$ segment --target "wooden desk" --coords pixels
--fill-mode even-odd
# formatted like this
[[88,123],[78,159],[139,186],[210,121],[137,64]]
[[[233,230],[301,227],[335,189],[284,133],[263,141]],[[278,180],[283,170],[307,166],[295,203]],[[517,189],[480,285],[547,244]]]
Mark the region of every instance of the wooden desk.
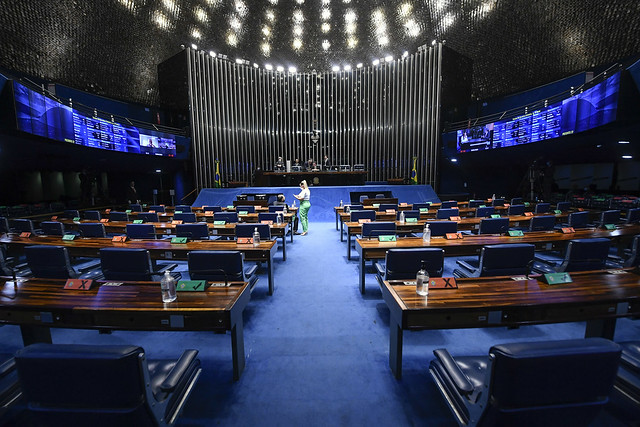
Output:
[[245,366],[243,330],[243,311],[251,298],[248,283],[234,283],[229,286],[212,286],[203,292],[178,292],[177,301],[163,304],[159,282],[127,282],[121,286],[97,286],[107,282],[100,281],[87,291],[63,289],[65,280],[31,278],[19,284],[16,290],[10,278],[0,278],[0,323],[20,325],[24,346],[37,342],[52,342],[49,328],[110,329],[156,331],[202,331],[223,332],[230,331],[234,380],[238,380]]
[[382,287],[383,297],[390,311],[389,364],[397,379],[401,379],[403,330],[444,329],[498,327],[583,321],[587,321],[585,337],[600,336],[613,340],[616,318],[640,315],[640,277],[628,268],[625,274],[610,274],[606,271],[570,273],[574,283],[555,285],[547,285],[535,279],[515,281],[508,277],[496,277],[465,279],[457,279],[458,289],[430,290],[428,298],[417,295],[414,286],[401,285],[401,281],[385,282]]
[[277,249],[276,242],[272,240],[260,242],[259,247],[252,244],[239,244],[235,241],[224,241],[220,240],[208,241],[191,241],[185,244],[172,244],[170,240],[130,240],[125,243],[115,243],[109,238],[78,238],[72,241],[65,241],[56,236],[33,236],[29,238],[22,238],[14,233],[1,235],[0,242],[9,245],[10,249],[22,250],[24,246],[33,245],[57,245],[66,247],[71,256],[78,256],[99,258],[99,249],[108,247],[148,249],[153,259],[164,260],[186,260],[188,252],[195,250],[223,250],[240,251],[244,253],[246,261],[267,262],[269,295],[273,294],[274,289],[273,272],[273,256]]
[[356,239],[356,249],[359,256],[359,285],[361,293],[365,293],[365,266],[367,260],[384,259],[388,249],[397,248],[436,247],[444,249],[446,256],[454,256],[475,254],[485,245],[517,243],[531,243],[535,245],[537,250],[551,250],[565,245],[569,240],[599,237],[603,237],[618,241],[630,242],[633,236],[640,233],[640,225],[622,225],[615,230],[595,229],[585,229],[579,230],[574,233],[566,234],[557,231],[547,232],[527,232],[521,237],[517,237],[490,235],[468,235],[460,240],[450,240],[440,237],[432,237],[430,244],[423,244],[422,237],[414,238],[400,238],[395,242],[380,242],[376,239]]

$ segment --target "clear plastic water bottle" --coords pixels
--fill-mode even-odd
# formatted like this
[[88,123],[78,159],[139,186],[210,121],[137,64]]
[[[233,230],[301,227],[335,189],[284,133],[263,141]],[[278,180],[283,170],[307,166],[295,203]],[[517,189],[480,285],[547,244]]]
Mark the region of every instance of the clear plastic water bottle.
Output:
[[350,205],[346,205],[344,208],[344,213],[350,213]]
[[340,205],[339,205],[341,209],[343,206],[343,200],[340,200]]
[[287,214],[287,206],[286,203],[283,207],[283,214]]
[[424,261],[421,261],[421,265],[420,269],[417,273],[416,280],[416,291],[418,295],[427,297],[428,293],[429,276]]
[[281,224],[283,223],[282,212],[278,212],[277,214],[276,221],[277,224]]
[[259,246],[260,242],[260,234],[257,227],[254,228],[253,237],[253,246]]
[[292,204],[292,208],[295,208],[296,206],[296,201],[294,200]]
[[404,223],[405,221],[405,216],[404,211],[400,211],[399,217],[399,221],[400,223]]
[[176,294],[176,279],[171,275],[169,270],[166,270],[161,280],[161,285],[162,299],[163,303],[166,303],[175,301],[177,297]]
[[425,223],[425,226],[423,232],[423,243],[428,244],[430,243],[431,237],[431,231],[428,223]]

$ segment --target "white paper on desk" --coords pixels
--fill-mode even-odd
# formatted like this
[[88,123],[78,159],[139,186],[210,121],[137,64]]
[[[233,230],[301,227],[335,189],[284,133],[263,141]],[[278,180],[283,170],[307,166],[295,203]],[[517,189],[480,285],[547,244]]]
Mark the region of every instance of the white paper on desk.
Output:
[[629,272],[622,270],[607,270],[607,273],[612,274],[626,274]]
[[119,286],[123,285],[123,282],[107,282],[102,285],[103,286]]
[[527,280],[527,277],[525,276],[515,276],[510,278],[513,280],[516,281],[522,281]]

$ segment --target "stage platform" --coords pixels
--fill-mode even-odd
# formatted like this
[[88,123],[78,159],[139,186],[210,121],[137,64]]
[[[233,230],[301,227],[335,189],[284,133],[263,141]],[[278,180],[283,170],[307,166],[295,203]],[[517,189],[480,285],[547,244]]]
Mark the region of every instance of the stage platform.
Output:
[[[339,204],[341,199],[346,205],[350,199],[350,192],[375,192],[389,191],[402,202],[412,203],[419,202],[441,202],[431,186],[427,185],[367,185],[365,186],[318,186],[310,187],[311,195],[309,217],[310,221],[329,222],[335,221],[335,214],[333,208]],[[238,188],[208,188],[201,190],[192,206],[215,205],[225,206],[232,205],[238,194],[259,194],[280,193],[284,194],[288,204],[292,204],[295,199],[297,207],[300,203],[292,196],[300,192],[299,187],[240,187]]]

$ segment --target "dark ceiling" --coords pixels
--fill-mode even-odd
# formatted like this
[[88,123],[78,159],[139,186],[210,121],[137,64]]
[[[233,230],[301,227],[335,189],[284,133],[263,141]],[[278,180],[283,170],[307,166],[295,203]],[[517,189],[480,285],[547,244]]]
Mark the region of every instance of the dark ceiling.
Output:
[[446,45],[474,60],[474,95],[483,98],[505,94],[536,86],[591,67],[611,62],[640,52],[640,3],[636,0],[408,0],[392,1],[370,0],[104,0],[97,1],[44,0],[4,1],[0,13],[0,66],[106,96],[152,105],[159,103],[156,65],[179,51],[181,45],[194,43],[201,49],[226,54],[231,60],[239,57],[263,66],[267,64],[297,67],[298,71],[324,71],[336,66],[370,64],[373,59],[391,55],[397,57],[435,39],[446,40]]

